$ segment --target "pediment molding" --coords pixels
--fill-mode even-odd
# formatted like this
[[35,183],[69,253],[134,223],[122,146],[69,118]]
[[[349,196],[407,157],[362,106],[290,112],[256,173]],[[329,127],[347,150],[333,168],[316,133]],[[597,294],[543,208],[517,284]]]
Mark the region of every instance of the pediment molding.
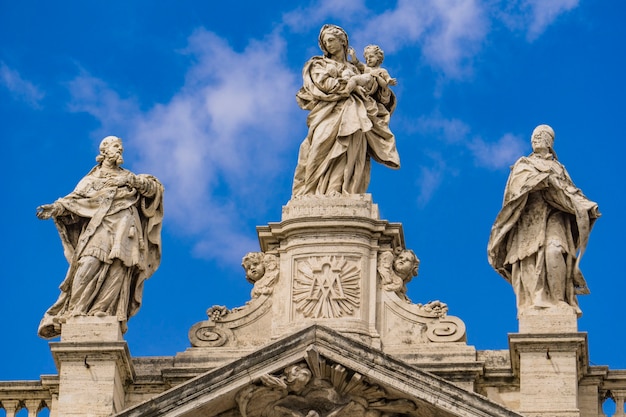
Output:
[[[464,390],[445,380],[385,354],[360,342],[318,325],[314,325],[306,329],[283,338],[249,355],[194,378],[151,399],[116,415],[118,417],[190,417],[245,416],[238,410],[240,406],[237,401],[245,390],[251,392],[264,386],[264,381],[272,378],[286,380],[286,370],[293,365],[305,366],[318,381],[327,381],[340,396],[346,393],[344,383],[350,383],[353,388],[360,392],[367,388],[371,396],[358,396],[367,400],[345,412],[339,411],[337,416],[359,416],[363,410],[380,412],[379,416],[472,416],[491,417],[496,416],[521,417],[520,415],[475,393]],[[308,401],[300,388],[296,389],[287,388],[290,393],[304,398],[301,402]],[[340,399],[336,405],[338,411],[347,400]],[[284,394],[275,393],[279,401]],[[325,417],[333,414],[318,414]],[[337,383],[340,378],[345,382]]]

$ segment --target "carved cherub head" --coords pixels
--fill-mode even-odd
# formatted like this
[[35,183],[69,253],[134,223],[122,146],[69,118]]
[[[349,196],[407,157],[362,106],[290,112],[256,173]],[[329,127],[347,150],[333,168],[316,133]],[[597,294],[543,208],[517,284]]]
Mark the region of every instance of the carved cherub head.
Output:
[[242,262],[242,266],[246,272],[246,277],[249,282],[254,283],[263,277],[265,273],[265,269],[264,256],[263,252],[250,252],[243,257]]
[[311,371],[303,364],[297,364],[287,367],[284,371],[284,375],[286,384],[289,390],[297,393],[301,392],[311,379],[312,375]]
[[413,251],[409,249],[398,250],[395,255],[393,263],[393,268],[397,275],[402,278],[405,282],[409,280],[413,277],[417,275],[419,266],[419,260]]
[[364,48],[363,53],[367,67],[377,67],[381,65],[384,59],[384,53],[381,48],[377,45],[369,45]]

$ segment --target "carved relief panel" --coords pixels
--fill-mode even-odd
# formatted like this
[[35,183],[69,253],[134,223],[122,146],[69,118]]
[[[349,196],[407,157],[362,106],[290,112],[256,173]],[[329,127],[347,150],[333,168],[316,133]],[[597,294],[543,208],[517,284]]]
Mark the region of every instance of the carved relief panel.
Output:
[[353,256],[339,256],[327,255],[325,256],[313,256],[296,259],[295,263],[292,292],[292,298],[295,316],[314,319],[349,317],[359,317],[359,311],[361,304],[361,286],[362,270],[360,258]]

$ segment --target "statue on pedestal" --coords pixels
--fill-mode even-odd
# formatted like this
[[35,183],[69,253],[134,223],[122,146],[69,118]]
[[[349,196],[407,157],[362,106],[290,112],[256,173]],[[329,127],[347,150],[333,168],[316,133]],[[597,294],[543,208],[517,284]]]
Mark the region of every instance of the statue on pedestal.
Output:
[[121,139],[113,136],[108,136],[100,143],[100,154],[96,159],[98,163],[78,184],[72,193],[55,201],[37,208],[37,217],[43,220],[53,218],[62,241],[69,268],[65,278],[60,287],[61,293],[57,301],[46,312],[40,324],[38,333],[41,337],[50,338],[60,335],[62,323],[72,316],[115,316],[125,331],[127,320],[138,311],[141,303],[144,280],[150,277],[159,266],[161,257],[161,227],[163,215],[163,186],[154,176],[144,174],[136,175],[121,167],[123,148]]
[[495,270],[512,284],[517,298],[518,314],[528,308],[538,309],[556,307],[572,308],[578,316],[582,314],[575,295],[590,293],[579,267],[581,257],[585,250],[593,224],[600,215],[597,204],[585,197],[580,189],[576,188],[564,167],[558,160],[553,148],[555,133],[549,125],[540,125],[533,131],[531,139],[533,151],[530,156],[520,158],[512,168],[505,190],[503,206],[493,225],[488,246],[488,260]]
[[340,27],[333,25],[323,25],[319,37],[319,45],[324,55],[311,58],[303,67],[303,86],[296,95],[300,108],[310,111],[307,120],[308,134],[301,145],[293,185],[293,196],[313,194],[362,194],[366,192],[370,178],[370,158],[394,169],[399,168],[400,162],[393,133],[389,130],[389,119],[396,105],[395,96],[387,84],[382,78],[382,72],[373,62],[370,71],[362,71],[348,59],[349,44],[346,32]]

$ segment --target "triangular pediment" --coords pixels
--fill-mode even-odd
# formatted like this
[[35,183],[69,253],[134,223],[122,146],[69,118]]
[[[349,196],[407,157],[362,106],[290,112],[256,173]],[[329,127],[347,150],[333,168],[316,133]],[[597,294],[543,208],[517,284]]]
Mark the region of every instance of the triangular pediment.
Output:
[[281,339],[247,356],[198,376],[151,399],[119,413],[117,417],[161,416],[166,417],[207,417],[306,416],[333,417],[384,416],[485,416],[522,416],[475,393],[464,390],[441,378],[412,366],[327,328],[315,325]]

